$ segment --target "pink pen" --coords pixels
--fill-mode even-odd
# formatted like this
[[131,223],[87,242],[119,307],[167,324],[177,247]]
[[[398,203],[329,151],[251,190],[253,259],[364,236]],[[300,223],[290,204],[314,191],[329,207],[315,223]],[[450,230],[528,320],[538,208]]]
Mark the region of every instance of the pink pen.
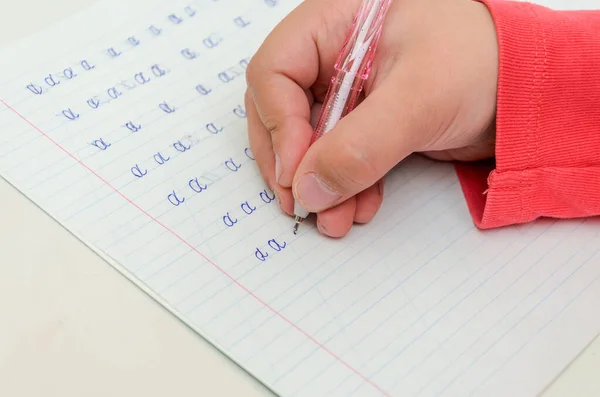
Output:
[[[392,0],[364,0],[356,17],[350,34],[339,56],[327,95],[323,104],[322,112],[312,137],[311,144],[335,127],[340,120],[353,110],[368,78],[381,33],[384,20]],[[309,214],[299,203],[295,203],[294,213],[295,221],[294,234],[296,234],[300,225]]]

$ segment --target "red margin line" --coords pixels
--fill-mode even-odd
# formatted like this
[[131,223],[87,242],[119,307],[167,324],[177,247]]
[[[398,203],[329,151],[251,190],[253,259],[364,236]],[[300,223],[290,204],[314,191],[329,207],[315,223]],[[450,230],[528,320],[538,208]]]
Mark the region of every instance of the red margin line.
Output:
[[2,99],[0,97],[0,103],[16,115],[67,155],[78,163],[112,190],[150,219],[175,237],[192,250],[201,256],[205,260],[249,295],[274,314],[306,337],[321,349],[354,373],[370,385],[387,397],[391,397],[388,393],[375,383],[353,367],[293,322],[284,316],[251,291],[183,238],[139,206],[84,163],[68,151],[62,146]]

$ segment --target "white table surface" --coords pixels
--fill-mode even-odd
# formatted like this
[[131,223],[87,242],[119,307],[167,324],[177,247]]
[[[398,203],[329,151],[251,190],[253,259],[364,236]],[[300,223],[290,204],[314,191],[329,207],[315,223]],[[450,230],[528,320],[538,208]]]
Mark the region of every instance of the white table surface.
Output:
[[[7,183],[0,179],[0,396],[23,397],[38,396],[84,397],[104,396],[231,396],[260,397],[273,395],[132,284]],[[0,45],[38,30],[93,2],[95,0],[0,0]],[[600,338],[590,346],[545,392],[544,397],[567,396],[600,396]]]

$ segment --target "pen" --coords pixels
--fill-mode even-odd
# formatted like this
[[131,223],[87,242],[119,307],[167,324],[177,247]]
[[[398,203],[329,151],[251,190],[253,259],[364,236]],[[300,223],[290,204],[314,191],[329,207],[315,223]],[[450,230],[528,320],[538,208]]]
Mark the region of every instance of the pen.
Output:
[[[384,19],[391,4],[392,0],[363,0],[350,33],[339,55],[327,94],[325,98],[319,119],[311,139],[311,145],[322,136],[333,129],[342,118],[355,108],[358,99],[368,78],[381,33]],[[300,225],[309,214],[297,201],[294,206],[295,223],[294,234],[296,234]]]

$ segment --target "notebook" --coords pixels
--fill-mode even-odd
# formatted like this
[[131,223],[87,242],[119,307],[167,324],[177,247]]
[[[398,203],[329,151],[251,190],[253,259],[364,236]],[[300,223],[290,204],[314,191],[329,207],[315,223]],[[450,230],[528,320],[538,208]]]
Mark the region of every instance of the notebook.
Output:
[[297,236],[292,233],[293,220],[282,214],[260,176],[248,143],[243,98],[247,63],[271,29],[301,2],[297,0],[104,0],[45,31],[0,50],[0,172],[3,177],[118,270],[279,396],[532,396],[543,390],[600,331],[600,225],[597,219],[562,221],[547,220],[483,233],[474,228],[452,166],[412,156],[391,172],[386,182],[385,204],[372,224],[354,228],[347,238],[335,240],[322,237],[311,223],[304,224]]

